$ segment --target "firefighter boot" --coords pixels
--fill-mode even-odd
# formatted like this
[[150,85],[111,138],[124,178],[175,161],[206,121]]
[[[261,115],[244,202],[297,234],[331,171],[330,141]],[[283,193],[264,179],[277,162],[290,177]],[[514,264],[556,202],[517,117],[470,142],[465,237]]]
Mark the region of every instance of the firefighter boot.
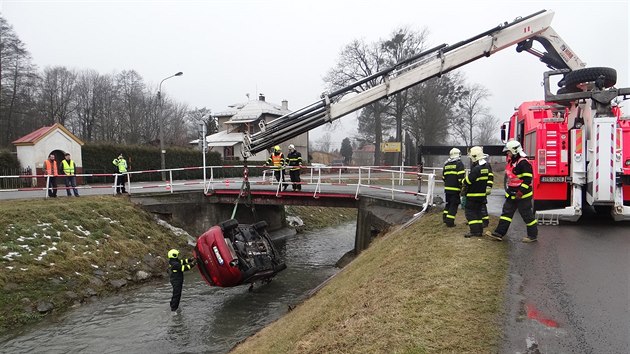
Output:
[[496,241],[502,241],[504,236],[495,231],[489,232],[491,231],[486,231],[484,235]]

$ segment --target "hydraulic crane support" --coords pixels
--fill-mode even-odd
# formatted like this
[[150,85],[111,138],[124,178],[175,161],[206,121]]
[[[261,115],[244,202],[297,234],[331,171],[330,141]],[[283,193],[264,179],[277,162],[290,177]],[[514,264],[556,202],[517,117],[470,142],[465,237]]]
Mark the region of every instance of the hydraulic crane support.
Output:
[[[488,56],[518,43],[517,51],[525,51],[533,54],[553,69],[563,69],[574,70],[586,66],[562,40],[550,26],[554,12],[543,10],[523,18],[519,18],[512,22],[502,24],[468,39],[449,46],[445,44],[440,45],[404,60],[391,67],[329,94],[323,94],[322,99],[303,108],[262,125],[260,131],[251,135],[245,134],[243,153],[245,158],[324,124],[340,118],[367,105],[430,79],[441,75],[480,58]],[[348,93],[355,93],[358,86],[372,80],[382,83],[350,97]],[[539,41],[548,52],[542,53],[532,49],[532,40]]]

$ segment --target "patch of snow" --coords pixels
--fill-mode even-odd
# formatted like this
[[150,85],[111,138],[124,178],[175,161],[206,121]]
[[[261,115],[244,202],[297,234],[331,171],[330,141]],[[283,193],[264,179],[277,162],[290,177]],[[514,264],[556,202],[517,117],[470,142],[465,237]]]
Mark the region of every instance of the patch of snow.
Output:
[[20,268],[21,271],[28,271],[28,268]]
[[98,265],[92,264],[91,265],[92,267],[96,269],[100,268],[99,267]]
[[9,253],[1,258],[11,261],[13,261],[13,258],[15,257],[19,257],[23,256],[19,253],[17,252],[9,252]]
[[80,232],[86,236],[88,236],[92,233],[90,231],[86,230],[81,226],[76,226],[75,229]]
[[80,273],[75,271],[75,275],[83,275]]
[[114,254],[119,254],[119,252],[118,251],[114,251]]
[[12,266],[8,266],[4,268],[11,270],[15,268]]

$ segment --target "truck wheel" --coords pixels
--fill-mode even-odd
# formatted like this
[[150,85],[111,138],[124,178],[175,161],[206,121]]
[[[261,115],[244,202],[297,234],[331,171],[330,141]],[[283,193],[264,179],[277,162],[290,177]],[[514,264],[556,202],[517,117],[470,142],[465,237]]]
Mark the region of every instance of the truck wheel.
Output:
[[593,82],[602,76],[604,80],[604,88],[608,88],[614,86],[617,81],[617,74],[615,69],[604,67],[594,67],[590,68],[587,68],[575,70],[566,74],[562,80],[565,88],[572,88],[582,83]]

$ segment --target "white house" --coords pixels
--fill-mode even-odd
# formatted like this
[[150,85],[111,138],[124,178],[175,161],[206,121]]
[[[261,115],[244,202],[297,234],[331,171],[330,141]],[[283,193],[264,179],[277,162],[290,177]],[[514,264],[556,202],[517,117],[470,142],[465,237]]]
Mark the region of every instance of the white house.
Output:
[[78,138],[59,123],[50,126],[46,126],[38,129],[12,142],[16,146],[18,159],[23,168],[31,167],[34,173],[41,174],[44,162],[52,152],[55,155],[57,163],[62,161],[66,152],[71,154],[71,157],[77,167],[77,173],[80,173],[82,166],[82,156],[81,147],[85,143]]
[[[214,114],[218,124],[219,132],[205,137],[210,151],[218,151],[224,160],[237,160],[242,159],[243,133],[248,132],[252,134],[260,131],[259,124],[260,121],[268,122],[292,112],[288,108],[288,101],[284,100],[281,105],[274,104],[266,101],[264,95],[260,94],[257,100],[251,100],[245,103],[229,106],[230,110]],[[278,143],[285,155],[288,153],[288,145],[291,144],[295,145],[296,150],[301,153],[304,165],[308,163],[308,131],[287,141]],[[249,160],[258,161],[266,161],[269,155],[265,150],[249,158]],[[199,140],[193,140],[190,144],[198,144]]]

